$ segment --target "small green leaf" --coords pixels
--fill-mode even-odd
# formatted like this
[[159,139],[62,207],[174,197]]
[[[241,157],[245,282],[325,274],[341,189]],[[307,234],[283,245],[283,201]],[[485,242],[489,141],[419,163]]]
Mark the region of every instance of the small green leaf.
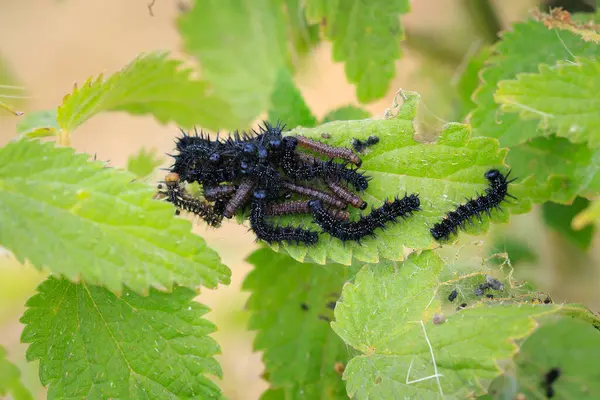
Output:
[[332,330],[327,320],[333,319],[333,312],[329,307],[334,306],[346,281],[353,276],[358,268],[333,265],[325,267],[319,265],[298,263],[287,256],[275,253],[268,249],[259,249],[247,259],[255,268],[245,279],[243,288],[252,292],[246,307],[252,312],[248,328],[258,331],[254,344],[255,350],[262,351],[268,380],[273,388],[280,388],[286,391],[273,392],[263,398],[308,399],[334,399],[347,398],[344,383],[335,368],[338,363],[345,366],[349,358],[346,346]]
[[146,298],[127,290],[119,298],[105,288],[51,277],[39,286],[38,293],[27,301],[28,309],[20,320],[25,326],[21,339],[23,343],[30,343],[27,353],[27,360],[40,360],[40,379],[43,385],[48,385],[48,399],[79,398],[175,399],[188,398],[219,398],[220,390],[206,375],[221,377],[221,368],[213,357],[221,351],[218,344],[207,335],[215,331],[215,326],[202,317],[209,311],[207,307],[193,301],[196,291],[176,287],[172,293],[163,293],[152,289]]
[[564,138],[554,136],[535,138],[528,142],[511,148],[507,160],[520,179],[527,177],[528,172],[533,175],[540,186],[547,181],[549,186],[553,188],[550,200],[561,203],[571,203],[577,194],[587,197],[593,197],[600,193],[600,149],[591,150],[585,144],[575,144]]
[[542,207],[542,215],[547,225],[560,233],[567,239],[581,249],[584,250],[588,249],[592,241],[595,231],[594,226],[588,226],[580,230],[574,230],[572,226],[572,221],[575,216],[588,207],[590,201],[581,197],[577,197],[572,205],[563,205],[550,202],[544,203]]
[[479,78],[480,72],[484,67],[486,61],[492,52],[491,46],[487,46],[480,49],[468,62],[456,86],[459,99],[459,118],[463,118],[476,107],[473,97],[474,92],[480,84],[480,80]]
[[349,396],[353,398],[389,399],[398,393],[411,397],[425,399],[464,398],[468,395],[483,394],[491,380],[500,375],[501,362],[511,359],[518,349],[515,340],[529,336],[538,326],[534,318],[559,312],[590,319],[589,312],[575,305],[511,304],[507,301],[487,299],[467,305],[465,309],[454,310],[455,305],[443,312],[445,320],[438,318],[436,324],[434,315],[442,313],[443,286],[456,285],[457,277],[441,275],[445,263],[433,252],[425,251],[420,254],[414,253],[402,264],[391,262],[365,266],[356,276],[353,283],[346,284],[335,311],[334,331],[350,346],[362,353],[351,360],[344,373]]
[[499,82],[498,89],[495,95],[495,101],[500,104],[503,111],[518,113],[521,119],[541,120],[539,130],[545,130],[567,138],[576,143],[587,143],[592,147],[600,147],[600,119],[597,115],[597,111],[600,106],[600,62],[594,58],[578,57],[574,61],[564,62],[559,62],[555,65],[540,65],[538,73],[525,73],[517,75],[517,79]]
[[271,97],[271,107],[268,115],[268,119],[273,122],[279,120],[285,122],[287,130],[299,126],[312,127],[316,125],[316,119],[306,104],[302,95],[294,83],[292,75],[286,68],[282,68],[279,72],[275,88]]
[[286,400],[288,391],[286,389],[280,388],[276,389],[270,388],[263,392],[260,397],[260,400]]
[[17,124],[17,133],[20,135],[24,135],[28,137],[37,137],[52,136],[56,135],[60,127],[57,121],[57,110],[43,110],[41,111],[36,111],[25,114],[24,118]]
[[556,399],[600,399],[600,384],[598,362],[600,355],[600,331],[589,323],[570,318],[560,318],[543,325],[524,342],[516,358],[519,389],[527,398],[548,398],[546,389],[542,384],[545,375],[551,368],[560,368],[560,375],[551,386]]
[[101,74],[97,79],[89,79],[80,87],[75,87],[72,93],[66,96],[58,110],[58,123],[63,131],[70,132],[90,118],[103,111],[124,111],[135,115],[152,114],[160,123],[174,122],[184,127],[190,127],[197,124],[209,129],[216,129],[222,127],[229,128],[233,126],[231,122],[232,112],[222,100],[207,94],[209,90],[207,83],[190,78],[191,69],[182,67],[182,61],[167,58],[168,54],[164,52],[153,52],[140,55],[120,71],[104,80]]
[[0,396],[4,397],[10,395],[13,400],[33,400],[33,397],[23,384],[20,379],[21,374],[18,368],[6,358],[6,350],[0,345]]
[[190,287],[202,284],[208,287],[216,287],[219,282],[229,283],[230,270],[221,262],[217,253],[208,248],[204,240],[190,232],[191,222],[180,218],[173,218],[174,209],[170,204],[152,199],[154,188],[134,181],[134,174],[103,167],[101,162],[89,162],[87,154],[75,154],[72,148],[58,148],[51,142],[21,140],[12,142],[0,149],[0,221],[0,245],[12,251],[20,261],[27,259],[38,268],[46,267],[71,279],[83,278],[86,282],[105,285],[112,290],[119,290],[125,285],[139,292],[146,291],[148,287],[171,288],[175,283]]
[[[473,129],[473,136],[483,136],[497,138],[502,146],[508,146],[511,150],[508,155],[506,162],[518,172],[520,177],[524,179],[529,175],[524,171],[531,171],[520,167],[532,164],[531,170],[539,185],[549,180],[550,186],[556,186],[559,179],[566,180],[567,187],[552,192],[552,200],[567,203],[573,200],[580,185],[586,186],[589,178],[581,176],[586,167],[574,157],[571,151],[565,151],[560,160],[557,160],[556,148],[549,155],[546,148],[540,153],[537,144],[530,145],[530,140],[553,132],[539,130],[537,120],[521,121],[518,115],[513,113],[502,113],[494,98],[499,81],[515,79],[518,73],[537,73],[540,64],[552,65],[561,60],[574,60],[574,56],[596,56],[600,54],[600,47],[593,43],[585,42],[572,32],[549,30],[541,23],[531,20],[514,24],[512,30],[504,33],[501,40],[494,48],[492,53],[480,75],[481,83],[474,95],[474,101],[477,107],[469,116],[469,122]],[[558,178],[559,174],[567,177]],[[580,166],[579,170],[573,166]]]
[[143,147],[138,153],[129,157],[128,160],[127,170],[135,174],[138,178],[142,178],[147,176],[151,174],[155,169],[157,167],[162,164],[163,160],[157,155],[156,149],[147,150]]
[[492,54],[486,63],[487,67],[481,73],[482,83],[473,97],[477,107],[470,116],[469,121],[473,128],[473,136],[484,136],[497,138],[503,146],[512,147],[526,142],[530,139],[545,134],[537,129],[537,121],[520,121],[518,115],[512,113],[508,114],[502,113],[493,98],[500,81],[514,79],[521,73],[537,73],[540,64],[552,65],[561,60],[570,60],[574,62],[573,55],[579,57],[600,55],[600,47],[596,44],[585,42],[576,35],[566,31],[557,32],[548,29],[542,24],[532,20],[524,22],[513,25],[512,30],[504,34],[501,41],[495,46]]
[[[442,219],[446,213],[465,201],[465,197],[476,196],[489,186],[483,174],[496,166],[506,172],[508,168],[503,165],[506,149],[500,149],[495,139],[485,138],[470,139],[469,126],[452,122],[445,127],[436,143],[419,143],[414,138],[413,121],[420,96],[412,92],[401,92],[405,100],[395,117],[354,121],[335,121],[312,128],[296,128],[288,133],[292,135],[300,134],[320,141],[322,132],[327,132],[330,136],[326,143],[335,146],[351,148],[353,138],[364,139],[372,135],[379,136],[380,142],[369,149],[369,153],[362,156],[362,166],[368,175],[373,177],[366,192],[360,196],[371,206],[379,207],[386,200],[409,193],[419,193],[422,209],[409,218],[389,227],[385,231],[377,230],[378,239],[367,238],[361,243],[343,243],[326,235],[321,235],[317,246],[309,248],[302,246],[273,244],[272,248],[286,251],[298,261],[310,260],[319,264],[331,262],[350,265],[353,259],[376,264],[380,259],[403,260],[405,247],[421,249],[436,245],[428,228]],[[532,182],[519,180],[510,186],[510,192],[518,198],[518,202],[503,205],[504,212],[492,212],[492,222],[508,221],[510,212],[527,212],[533,202],[547,201],[549,194],[547,190],[531,187]],[[489,219],[484,216],[482,224],[478,220],[466,231],[472,234],[484,234],[489,228]],[[313,218],[296,216],[281,218],[282,221],[309,226]],[[352,218],[358,218],[359,212],[352,208]],[[514,170],[513,174],[520,176],[520,171]]]
[[346,75],[349,82],[357,86],[357,98],[362,103],[371,102],[383,97],[387,92],[396,70],[396,62],[401,56],[400,45],[405,36],[399,20],[400,15],[410,11],[410,2],[406,0],[374,0],[367,2],[363,0],[332,1],[310,0],[307,3],[307,13],[313,21],[320,22],[324,20],[327,27],[326,32],[333,45],[333,57],[335,61],[344,62]]
[[362,108],[349,105],[338,108],[327,113],[323,119],[323,123],[334,121],[351,120],[359,120],[366,119],[370,117],[370,113]]
[[184,47],[186,51],[200,60],[203,78],[211,84],[215,96],[223,100],[231,107],[233,115],[226,127],[242,128],[247,126],[262,112],[268,109],[271,95],[275,87],[278,74],[284,65],[284,58],[286,51],[284,18],[281,2],[273,0],[236,1],[234,0],[209,0],[195,3],[194,8],[181,16],[178,22],[179,30],[184,42]]

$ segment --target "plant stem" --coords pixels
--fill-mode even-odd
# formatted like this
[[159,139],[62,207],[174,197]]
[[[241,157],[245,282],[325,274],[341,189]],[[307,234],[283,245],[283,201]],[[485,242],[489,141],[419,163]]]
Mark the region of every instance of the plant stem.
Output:
[[66,131],[67,130],[60,129],[57,140],[57,144],[61,146],[70,146],[70,132]]
[[469,15],[470,19],[480,32],[483,38],[490,44],[495,42],[499,39],[498,34],[502,29],[502,24],[498,16],[494,7],[489,0],[462,0],[462,2]]

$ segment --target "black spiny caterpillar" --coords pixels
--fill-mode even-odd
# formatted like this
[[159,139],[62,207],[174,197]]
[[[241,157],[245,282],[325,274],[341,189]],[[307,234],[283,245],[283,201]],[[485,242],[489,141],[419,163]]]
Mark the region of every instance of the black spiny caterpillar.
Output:
[[492,210],[497,209],[502,210],[500,204],[505,200],[507,196],[515,199],[517,198],[508,193],[508,184],[517,179],[508,180],[510,170],[505,177],[498,169],[491,169],[485,173],[485,177],[488,181],[489,185],[484,194],[470,200],[468,202],[457,207],[455,211],[448,212],[445,218],[430,229],[431,233],[435,240],[442,241],[448,240],[451,235],[457,233],[460,228],[464,229],[467,223],[472,223],[475,216],[481,221],[481,215],[485,213],[490,216]]

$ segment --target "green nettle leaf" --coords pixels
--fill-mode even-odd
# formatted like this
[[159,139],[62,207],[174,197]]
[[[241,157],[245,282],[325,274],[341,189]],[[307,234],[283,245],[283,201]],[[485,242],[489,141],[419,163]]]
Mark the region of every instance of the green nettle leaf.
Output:
[[[544,132],[537,129],[538,121],[521,121],[515,113],[503,114],[493,98],[500,81],[515,79],[519,73],[537,73],[540,64],[554,65],[560,60],[568,60],[575,61],[573,57],[594,56],[600,55],[600,49],[598,45],[581,40],[578,36],[566,31],[556,31],[547,29],[543,24],[532,20],[513,25],[512,31],[504,33],[502,39],[495,47],[481,74],[482,83],[474,95],[474,100],[477,106],[470,116],[469,121],[473,128],[473,136],[484,136],[498,138],[503,146],[512,147],[526,142],[530,139],[539,136],[545,136]],[[561,93],[556,93],[559,98]]]
[[311,24],[307,21],[302,0],[284,0],[286,23],[288,27],[288,34],[291,40],[292,49],[291,50],[291,67],[295,67],[298,61],[298,56],[306,56],[312,48],[320,42],[320,29],[318,24]]
[[254,345],[256,351],[263,351],[263,358],[266,368],[266,376],[273,389],[264,394],[262,398],[303,399],[334,399],[347,398],[344,383],[335,365],[345,366],[350,356],[343,342],[331,329],[329,322],[333,316],[332,308],[339,297],[344,283],[353,276],[358,268],[332,265],[325,267],[314,264],[302,264],[284,255],[278,254],[268,249],[259,249],[247,259],[255,267],[245,280],[243,288],[252,292],[247,307],[252,314],[248,328],[258,331]]
[[351,120],[359,120],[366,119],[370,117],[370,113],[362,108],[349,105],[350,106],[344,106],[337,109],[331,111],[327,113],[323,119],[323,123],[334,121]]
[[57,119],[57,110],[43,110],[41,111],[36,111],[25,114],[24,118],[16,125],[17,133],[29,137],[38,137],[55,136],[60,129]]
[[515,340],[525,338],[533,333],[537,325],[535,318],[551,314],[563,313],[589,320],[594,318],[589,312],[576,305],[512,304],[501,299],[496,300],[484,299],[457,310],[452,302],[443,312],[442,301],[447,302],[444,287],[457,284],[457,278],[451,275],[443,276],[444,262],[431,250],[419,254],[414,253],[402,264],[390,262],[364,266],[357,274],[353,283],[346,284],[335,311],[334,331],[349,345],[361,353],[350,361],[344,373],[349,396],[353,398],[390,399],[396,394],[423,399],[464,398],[469,394],[483,394],[491,380],[501,374],[500,362],[510,360],[518,350]]
[[517,75],[517,79],[499,82],[498,89],[494,97],[496,102],[500,104],[503,111],[510,112],[517,112],[522,120],[532,119],[541,121],[539,130],[546,130],[567,138],[576,143],[587,143],[592,147],[600,147],[600,119],[597,115],[597,111],[600,105],[600,62],[594,58],[578,57],[573,61],[566,62],[560,61],[555,65],[540,65],[538,73],[524,73]]
[[220,390],[206,375],[221,377],[221,368],[213,356],[221,352],[218,344],[208,335],[216,330],[214,325],[202,317],[209,309],[193,300],[197,292],[177,286],[172,293],[163,293],[152,289],[147,297],[140,296],[129,290],[124,290],[123,295],[118,297],[105,288],[51,277],[39,286],[38,293],[27,301],[28,308],[20,321],[26,325],[20,340],[30,345],[27,351],[27,360],[40,360],[40,379],[43,385],[49,385],[48,398],[119,398],[136,399],[159,398],[170,399],[193,398],[220,398]]
[[600,149],[592,150],[583,144],[575,144],[564,138],[554,136],[534,138],[526,144],[519,145],[511,148],[507,160],[519,178],[524,178],[530,173],[537,177],[539,183],[548,180],[548,185],[555,188],[551,193],[551,201],[562,203],[571,203],[577,194],[588,197],[595,197],[600,191]]
[[[556,181],[556,174],[567,174],[568,180],[560,191],[553,192],[553,201],[570,202],[578,192],[579,186],[584,186],[597,174],[598,164],[591,166],[584,171],[573,167],[578,161],[573,155],[572,151],[565,151],[565,158],[556,164],[556,156],[553,152],[547,153],[538,151],[536,143],[530,143],[531,139],[541,136],[546,136],[552,132],[538,129],[538,121],[532,120],[522,121],[516,113],[502,113],[494,98],[498,83],[504,80],[516,79],[518,73],[537,73],[540,64],[552,65],[561,59],[574,61],[574,57],[593,56],[600,54],[600,48],[597,44],[586,42],[572,32],[549,30],[541,23],[532,20],[513,25],[512,31],[504,33],[501,41],[496,45],[481,74],[482,83],[473,96],[477,107],[469,116],[469,122],[473,129],[473,136],[484,136],[498,138],[500,144],[512,148],[506,160],[521,177],[525,178],[530,170],[541,184],[548,179]],[[527,162],[534,164],[529,170],[517,170],[517,164],[527,165]],[[535,158],[523,155],[535,153]]]
[[119,290],[125,285],[138,292],[146,291],[148,287],[171,288],[175,283],[193,288],[201,284],[213,288],[220,282],[229,283],[230,271],[221,261],[217,253],[209,248],[203,239],[191,233],[189,221],[174,217],[174,208],[170,204],[152,199],[154,188],[134,181],[135,176],[129,173],[104,167],[102,162],[89,162],[87,154],[76,154],[72,148],[58,148],[51,142],[19,140],[12,142],[0,149],[0,221],[0,245],[12,251],[21,262],[26,259],[39,268],[46,267],[71,279],[83,278],[86,282],[105,285],[112,290]]
[[[431,143],[419,143],[413,137],[415,132],[413,125],[419,96],[412,92],[401,92],[405,100],[397,115],[386,119],[351,121],[336,121],[313,128],[298,128],[291,130],[289,134],[299,134],[321,140],[321,134],[325,132],[331,136],[326,142],[334,146],[351,147],[353,138],[365,139],[374,134],[381,139],[362,156],[362,166],[368,175],[373,177],[366,192],[360,195],[370,206],[380,207],[384,200],[411,193],[419,193],[422,210],[395,225],[390,225],[385,231],[377,230],[378,238],[367,238],[360,244],[353,242],[343,244],[340,240],[321,235],[317,246],[309,248],[302,246],[272,244],[273,249],[286,251],[299,262],[308,259],[320,264],[331,262],[350,265],[353,259],[376,264],[380,259],[403,260],[404,247],[424,249],[436,244],[428,228],[442,219],[446,213],[465,201],[465,197],[471,197],[483,192],[489,185],[484,176],[485,172],[494,167],[507,171],[507,167],[503,166],[506,150],[499,148],[497,140],[489,138],[471,138],[468,125],[451,123],[444,128],[437,142]],[[531,189],[532,181],[520,181],[510,185],[510,192],[520,200],[502,206],[505,212],[492,212],[492,222],[508,221],[509,212],[525,212],[529,210],[532,202],[543,202],[550,196],[547,190]],[[485,216],[481,222],[475,218],[474,224],[466,229],[470,234],[482,234],[488,230],[490,220]],[[281,221],[309,226],[312,220],[310,216],[280,217]],[[358,218],[359,210],[351,209],[352,218]]]
[[333,44],[333,57],[335,61],[345,62],[345,70],[348,81],[356,85],[358,100],[362,103],[374,101],[384,96],[387,92],[396,70],[395,62],[401,57],[400,43],[404,38],[404,32],[399,21],[400,15],[410,11],[410,2],[406,0],[377,0],[367,2],[363,0],[332,1],[311,0],[307,2],[307,14],[311,20],[319,22],[323,21],[326,25],[326,34]]
[[21,374],[18,368],[6,358],[6,350],[0,345],[0,396],[4,397],[10,395],[13,400],[33,400],[33,396],[31,394],[22,383],[20,379]]
[[163,160],[158,156],[156,149],[147,150],[143,147],[137,154],[133,155],[128,158],[127,170],[135,174],[138,178],[142,178],[147,176],[151,174],[155,169],[157,167],[162,164]]
[[199,59],[202,67],[202,77],[211,83],[214,94],[232,107],[233,117],[227,126],[246,127],[262,112],[269,108],[271,95],[275,87],[278,75],[285,62],[286,47],[285,38],[285,24],[281,2],[274,0],[239,1],[231,0],[209,0],[196,3],[193,9],[181,16],[179,20],[179,28],[184,44],[185,50]]
[[152,114],[160,123],[174,122],[184,127],[190,127],[197,124],[209,129],[230,128],[234,126],[231,121],[233,115],[227,104],[209,93],[209,86],[206,82],[190,79],[191,69],[182,67],[182,61],[168,58],[168,52],[152,52],[146,54],[142,54],[121,70],[104,80],[102,75],[95,79],[90,79],[64,98],[62,105],[58,109],[58,122],[62,130],[70,132],[93,116],[104,111],[124,111],[134,115]]
[[459,80],[456,85],[456,89],[458,96],[459,103],[458,106],[458,114],[457,118],[462,120],[468,113],[476,107],[476,105],[472,98],[475,91],[480,83],[479,74],[485,63],[492,51],[491,46],[487,46],[480,49],[468,62]]
[[592,225],[588,226],[580,230],[573,230],[572,223],[574,217],[589,206],[590,201],[581,197],[577,197],[572,205],[564,205],[551,202],[544,203],[542,207],[542,215],[547,225],[560,233],[568,240],[584,251],[588,249],[592,241],[594,234],[596,228]]
[[516,358],[519,389],[527,398],[547,398],[547,388],[542,383],[546,374],[553,368],[560,368],[560,375],[551,386],[555,398],[586,399],[595,399],[600,398],[600,379],[598,379],[598,359],[600,355],[600,331],[589,323],[569,318],[561,318],[543,325],[523,343]]
[[286,389],[280,388],[277,389],[269,388],[261,394],[260,399],[261,400],[285,400],[287,395]]
[[286,68],[282,68],[279,72],[276,85],[271,97],[271,106],[268,115],[268,119],[273,123],[279,120],[285,123],[288,130],[298,126],[313,127],[318,122],[306,104],[302,95],[294,83],[292,75]]

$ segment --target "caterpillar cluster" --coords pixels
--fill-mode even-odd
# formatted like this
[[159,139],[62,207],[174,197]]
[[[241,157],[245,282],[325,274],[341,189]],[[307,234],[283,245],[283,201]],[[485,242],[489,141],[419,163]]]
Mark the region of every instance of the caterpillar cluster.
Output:
[[[213,139],[201,132],[190,135],[184,132],[176,142],[176,154],[172,155],[175,161],[170,168],[164,186],[160,186],[162,196],[179,208],[197,215],[213,226],[219,226],[223,218],[231,218],[241,210],[248,208],[250,227],[259,239],[269,243],[285,242],[312,246],[318,242],[319,233],[326,233],[343,241],[356,241],[375,236],[375,232],[408,217],[420,207],[419,196],[415,194],[390,201],[355,220],[351,220],[348,206],[363,210],[369,205],[357,194],[367,189],[371,178],[358,169],[362,163],[360,157],[349,148],[336,147],[302,136],[283,136],[284,125],[265,122],[257,131],[239,133],[234,132],[226,138]],[[291,214],[312,216],[315,224],[321,228],[321,232],[306,227],[280,226],[268,221],[271,217]],[[201,185],[203,198],[196,198],[185,191],[184,184],[194,182]],[[373,145],[379,140],[370,138],[368,145]]]
[[[371,178],[358,168],[363,164],[360,157],[349,148],[336,147],[302,136],[283,136],[284,125],[264,122],[257,132],[234,132],[226,138],[217,137],[213,139],[201,132],[190,135],[184,132],[176,141],[176,154],[172,156],[175,161],[159,190],[163,197],[179,209],[193,213],[214,227],[218,227],[224,218],[230,219],[241,210],[247,209],[251,229],[259,239],[269,243],[285,242],[312,246],[318,242],[319,233],[325,233],[344,242],[351,241],[359,243],[368,238],[376,237],[376,230],[384,230],[390,225],[408,218],[421,209],[418,194],[407,194],[403,197],[385,201],[380,207],[371,209],[370,213],[351,219],[348,207],[364,210],[369,206],[358,194],[367,189]],[[484,194],[469,200],[452,211],[430,229],[431,234],[437,241],[444,241],[484,213],[489,215],[493,209],[501,209],[500,204],[508,197],[516,198],[508,193],[509,173],[505,176],[495,168],[484,174],[489,183]],[[273,216],[309,214],[321,232],[306,227],[280,226],[268,221]],[[364,141],[353,139],[353,146],[357,153],[379,142],[379,138],[373,136]],[[202,188],[202,199],[186,192],[185,183],[199,183]]]

